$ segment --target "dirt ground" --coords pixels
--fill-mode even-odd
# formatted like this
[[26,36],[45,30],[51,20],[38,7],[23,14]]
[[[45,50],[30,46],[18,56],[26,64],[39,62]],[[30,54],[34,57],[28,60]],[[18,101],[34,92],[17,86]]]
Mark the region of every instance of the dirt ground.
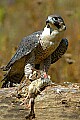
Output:
[[[47,87],[44,91],[40,92],[42,93],[36,97],[35,102],[35,119],[33,120],[80,120],[80,85],[78,84],[66,84],[64,85],[55,85]],[[30,110],[30,109],[22,105],[20,105],[21,101],[21,99],[16,98],[15,95],[11,95],[16,92],[15,91],[16,88],[15,87],[13,88],[1,88],[0,91],[0,120],[26,120],[25,116],[29,114]],[[28,117],[27,120],[30,120]]]

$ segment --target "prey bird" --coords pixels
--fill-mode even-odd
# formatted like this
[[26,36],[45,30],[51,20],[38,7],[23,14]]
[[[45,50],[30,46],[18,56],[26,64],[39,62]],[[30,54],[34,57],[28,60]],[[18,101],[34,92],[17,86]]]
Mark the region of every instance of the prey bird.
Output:
[[59,59],[60,59],[65,52],[66,52],[68,45],[68,40],[66,38],[62,38],[62,36],[65,30],[66,30],[66,26],[64,22],[64,21],[61,16],[57,15],[49,15],[46,21],[46,25],[43,30],[35,32],[28,36],[23,38],[20,43],[16,52],[7,65],[2,67],[2,70],[7,72],[6,73],[2,81],[4,81],[2,85],[2,87],[8,87],[8,84],[9,82],[9,86],[13,86],[13,83],[20,83],[24,75],[24,69],[26,65],[27,67],[27,71],[26,76],[28,77],[31,73],[32,72],[31,68],[39,69],[48,72],[49,66],[54,63]]

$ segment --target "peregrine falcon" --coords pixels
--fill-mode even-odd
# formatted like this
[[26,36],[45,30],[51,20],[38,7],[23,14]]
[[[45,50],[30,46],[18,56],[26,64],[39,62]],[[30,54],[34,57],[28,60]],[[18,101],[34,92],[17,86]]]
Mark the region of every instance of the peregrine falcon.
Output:
[[[24,70],[25,66],[29,64],[33,67],[37,69],[45,70],[47,72],[49,68],[50,64],[54,63],[55,62],[66,52],[68,45],[68,40],[65,38],[60,38],[63,33],[66,29],[66,27],[64,21],[61,16],[57,15],[49,15],[46,21],[46,25],[43,30],[35,32],[32,34],[26,37],[24,37],[20,43],[18,48],[15,54],[8,63],[7,65],[2,67],[3,72],[4,71],[7,71],[2,81],[4,81],[2,87],[7,87],[7,85],[9,82],[11,87],[12,85],[12,83],[20,83],[24,75]],[[28,71],[27,76],[30,74]]]

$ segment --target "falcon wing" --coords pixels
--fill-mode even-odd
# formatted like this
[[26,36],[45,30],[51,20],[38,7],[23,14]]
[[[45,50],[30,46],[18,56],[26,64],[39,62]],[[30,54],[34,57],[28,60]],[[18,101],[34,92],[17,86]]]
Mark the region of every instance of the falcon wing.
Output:
[[66,51],[68,47],[68,40],[65,38],[63,38],[60,43],[58,47],[56,49],[51,55],[51,64],[52,64],[59,60]]
[[9,69],[13,64],[15,62],[21,58],[28,55],[30,53],[31,53],[32,50],[39,44],[39,40],[37,36],[37,33],[39,36],[42,32],[43,31],[40,31],[36,32],[28,36],[23,38],[15,54],[12,58],[7,65],[2,68],[4,72],[5,71],[9,70]]
[[9,87],[10,86],[13,86],[13,83],[20,83],[20,82],[24,75],[24,68],[27,60],[28,62],[28,59],[31,63],[32,57],[34,57],[34,55],[32,55],[32,52],[39,43],[39,40],[37,36],[36,37],[37,33],[39,36],[42,32],[43,31],[39,31],[37,32],[36,32],[22,39],[22,40],[15,54],[10,61],[3,69],[4,70],[8,72],[4,75],[4,77],[2,81],[6,81],[2,84],[2,87],[8,87],[8,83],[10,83]]

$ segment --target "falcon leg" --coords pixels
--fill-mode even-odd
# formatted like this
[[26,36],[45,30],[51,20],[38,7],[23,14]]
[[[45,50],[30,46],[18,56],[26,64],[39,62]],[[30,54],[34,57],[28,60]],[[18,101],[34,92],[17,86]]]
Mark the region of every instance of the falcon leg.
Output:
[[32,56],[27,62],[26,60],[26,64],[24,70],[25,75],[26,79],[30,76],[31,73],[32,75],[32,69],[35,68],[35,63],[34,65],[35,58],[35,54],[33,50],[32,55]]
[[51,56],[48,56],[44,61],[44,69],[46,73],[47,73],[51,64]]
[[32,68],[33,68],[31,64],[26,64],[24,71],[26,79],[28,78],[31,73],[32,75]]

